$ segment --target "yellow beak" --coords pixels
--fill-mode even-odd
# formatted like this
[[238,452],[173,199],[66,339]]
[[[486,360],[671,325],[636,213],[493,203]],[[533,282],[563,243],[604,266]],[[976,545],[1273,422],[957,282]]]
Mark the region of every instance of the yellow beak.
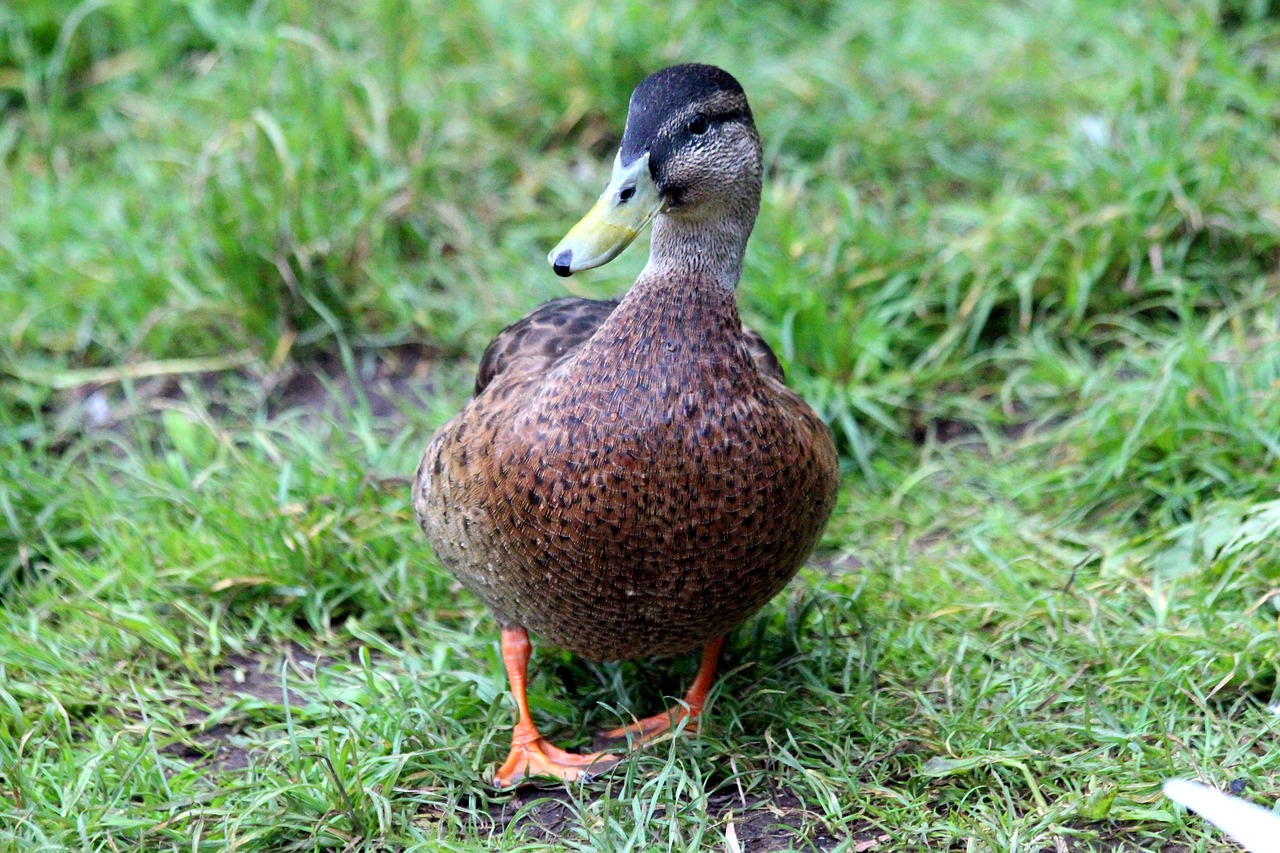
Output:
[[647,153],[626,166],[622,165],[620,154],[616,157],[609,184],[595,204],[582,220],[578,222],[550,253],[548,259],[557,274],[563,276],[604,265],[619,255],[663,207],[665,203],[654,184],[648,168],[649,157]]

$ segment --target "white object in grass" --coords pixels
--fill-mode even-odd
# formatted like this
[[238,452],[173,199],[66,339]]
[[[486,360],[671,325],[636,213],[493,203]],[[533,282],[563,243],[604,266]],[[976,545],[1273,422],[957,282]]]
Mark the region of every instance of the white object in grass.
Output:
[[1198,813],[1253,853],[1280,853],[1280,817],[1270,811],[1219,791],[1208,786],[1186,780],[1168,780],[1163,787],[1164,794],[1176,802]]

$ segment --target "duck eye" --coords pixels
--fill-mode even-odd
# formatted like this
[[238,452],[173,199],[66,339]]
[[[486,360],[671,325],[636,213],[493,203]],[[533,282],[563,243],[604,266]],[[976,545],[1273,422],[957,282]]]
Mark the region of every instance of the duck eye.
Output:
[[687,129],[691,134],[700,135],[706,133],[709,128],[709,122],[706,116],[701,113],[697,113],[687,122]]
[[624,203],[630,200],[635,194],[635,186],[629,186],[622,189],[619,193],[619,201]]

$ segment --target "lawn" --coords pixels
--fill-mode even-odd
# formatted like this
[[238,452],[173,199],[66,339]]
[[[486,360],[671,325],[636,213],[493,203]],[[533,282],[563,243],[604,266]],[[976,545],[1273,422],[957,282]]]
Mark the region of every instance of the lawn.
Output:
[[[1232,851],[1222,835],[1161,797],[1164,778],[1197,778],[1271,807],[1280,794],[1280,7],[1267,0],[1116,3],[1104,0],[723,3],[551,2],[30,0],[0,12],[0,851],[699,850]],[[599,297],[623,292],[644,262],[644,239],[610,267],[563,281],[543,258],[604,184],[633,84],[659,66],[694,59],[724,65],[744,83],[766,145],[766,189],[739,296],[744,316],[777,350],[791,382],[832,425],[843,460],[841,503],[811,564],[765,611],[733,635],[702,733],[657,744],[592,784],[497,793],[484,780],[506,749],[512,714],[492,620],[436,563],[414,521],[407,486],[427,438],[465,399],[486,340],[540,302],[566,293]],[[546,734],[571,748],[682,693],[694,659],[595,665],[535,644],[530,702]]]

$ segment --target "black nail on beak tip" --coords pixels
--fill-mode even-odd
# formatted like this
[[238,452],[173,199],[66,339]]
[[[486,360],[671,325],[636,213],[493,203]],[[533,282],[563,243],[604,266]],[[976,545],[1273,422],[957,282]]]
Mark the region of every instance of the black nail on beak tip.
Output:
[[553,263],[553,270],[558,276],[565,277],[569,277],[572,273],[571,265],[572,259],[572,250],[565,250],[556,257]]

